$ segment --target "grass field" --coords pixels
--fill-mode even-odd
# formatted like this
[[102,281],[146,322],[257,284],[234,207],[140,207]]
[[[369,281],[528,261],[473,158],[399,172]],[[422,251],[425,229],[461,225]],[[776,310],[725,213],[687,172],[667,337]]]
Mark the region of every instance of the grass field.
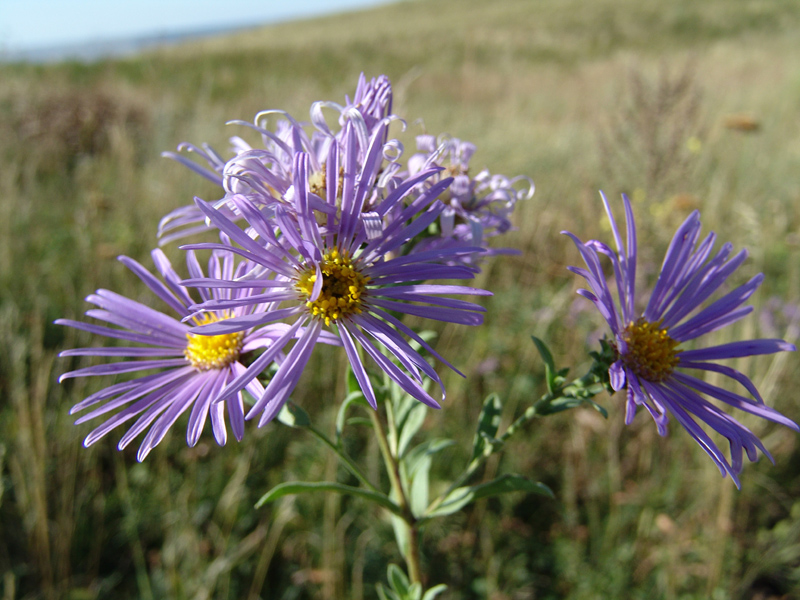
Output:
[[[215,187],[159,154],[185,141],[227,149],[227,137],[248,132],[223,123],[277,107],[305,119],[311,101],[352,95],[359,73],[388,75],[395,85],[395,111],[410,121],[403,138],[410,153],[418,132],[445,132],[479,146],[472,165],[535,180],[537,194],[515,212],[516,229],[503,240],[522,254],[490,260],[476,283],[493,291],[482,328],[439,327],[436,348],[469,376],[444,373],[448,402],[424,427],[464,442],[450,453],[453,464],[465,458],[482,399],[493,390],[505,400],[508,422],[543,391],[542,367],[529,336],[547,339],[560,363],[584,366],[586,343],[602,323],[575,294],[579,282],[564,268],[580,261],[563,228],[586,239],[605,235],[598,192],[631,194],[639,222],[644,276],[655,272],[674,228],[696,207],[702,211],[704,229],[751,251],[734,284],[763,271],[767,280],[754,298],[756,313],[719,337],[798,337],[792,310],[800,299],[800,4],[790,0],[596,0],[430,0],[403,2],[360,13],[282,25],[91,64],[0,64],[0,587],[3,599],[310,599],[371,598],[388,561],[398,562],[389,522],[357,500],[303,497],[255,510],[253,504],[267,489],[285,480],[334,478],[338,468],[314,439],[277,424],[249,430],[243,442],[218,448],[209,434],[194,449],[186,448],[182,424],[140,465],[133,449],[116,452],[117,433],[86,450],[80,443],[92,426],[74,426],[68,408],[103,384],[90,381],[55,382],[59,374],[79,364],[56,356],[60,350],[89,343],[89,338],[51,323],[58,317],[77,318],[89,307],[82,299],[100,286],[149,302],[137,280],[113,258],[122,253],[148,264],[159,218],[195,197],[217,199]],[[447,583],[447,599],[597,598],[736,599],[800,598],[800,444],[790,430],[745,418],[777,460],[745,465],[740,492],[675,423],[665,439],[642,414],[626,428],[621,398],[603,398],[609,420],[587,410],[570,411],[533,425],[485,475],[514,470],[551,485],[557,500],[518,494],[482,503],[425,531],[422,557],[432,584]],[[771,405],[797,421],[800,417],[798,357],[787,354],[739,361]],[[293,398],[324,429],[331,429],[343,382],[331,365],[343,359],[332,351],[319,353]],[[378,469],[374,442],[365,435],[351,443]]]

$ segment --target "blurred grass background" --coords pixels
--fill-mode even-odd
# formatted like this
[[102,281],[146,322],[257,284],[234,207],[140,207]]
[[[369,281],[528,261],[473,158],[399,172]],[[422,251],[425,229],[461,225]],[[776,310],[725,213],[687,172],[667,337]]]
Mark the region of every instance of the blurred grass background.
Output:
[[[79,318],[87,307],[82,298],[100,286],[153,303],[134,276],[112,258],[122,253],[148,264],[158,218],[197,195],[211,201],[219,195],[212,185],[159,154],[185,140],[226,150],[228,136],[248,132],[223,125],[229,119],[249,120],[262,108],[283,108],[304,119],[311,101],[352,95],[359,72],[390,75],[395,87],[395,112],[409,120],[406,149],[413,152],[413,134],[446,132],[478,144],[474,167],[533,177],[538,191],[515,215],[518,228],[502,241],[523,254],[489,260],[477,283],[494,291],[485,325],[476,329],[441,327],[437,349],[469,375],[465,380],[447,373],[448,405],[428,418],[427,430],[459,439],[439,472],[446,476],[465,460],[480,402],[491,390],[501,394],[508,421],[543,391],[541,367],[529,335],[548,340],[561,364],[584,365],[586,345],[602,323],[574,293],[579,283],[564,268],[580,259],[559,230],[569,229],[584,239],[607,235],[597,191],[632,194],[640,230],[643,278],[654,274],[674,228],[695,208],[702,209],[704,226],[752,253],[734,284],[762,271],[768,278],[754,299],[757,313],[719,337],[797,337],[792,315],[800,293],[800,4],[793,0],[596,0],[431,0],[404,2],[365,12],[282,25],[91,64],[0,64],[0,587],[3,599],[202,598],[291,599],[372,598],[387,561],[397,561],[389,524],[359,501],[305,497],[255,510],[252,505],[269,487],[288,479],[336,478],[336,466],[313,439],[274,423],[221,450],[209,435],[189,450],[182,424],[140,465],[133,449],[116,452],[117,432],[88,450],[80,445],[92,424],[73,426],[68,407],[107,383],[74,380],[58,385],[56,376],[80,363],[55,357],[64,348],[91,343],[87,337],[51,324],[58,317]],[[739,492],[678,426],[663,440],[643,414],[625,428],[620,398],[603,398],[609,420],[583,409],[533,424],[486,473],[515,470],[550,484],[558,499],[513,495],[482,504],[425,530],[423,559],[432,584],[447,583],[449,599],[607,598],[730,599],[800,598],[800,453],[796,433],[746,418],[778,462],[746,464]],[[740,361],[771,405],[798,420],[796,355]],[[339,402],[337,373],[323,368],[342,357],[322,349],[294,397],[326,429]],[[351,444],[377,467],[374,442],[356,430]],[[167,248],[178,265],[181,252]]]

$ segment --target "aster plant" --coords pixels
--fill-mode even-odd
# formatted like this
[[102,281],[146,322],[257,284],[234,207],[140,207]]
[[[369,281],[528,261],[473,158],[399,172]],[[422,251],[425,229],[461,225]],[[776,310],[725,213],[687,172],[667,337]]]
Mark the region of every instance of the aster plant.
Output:
[[[474,145],[446,142],[424,159],[402,162],[403,144],[389,135],[392,125],[404,130],[406,122],[392,112],[392,87],[385,75],[369,81],[362,75],[351,100],[314,102],[305,124],[283,110],[262,110],[252,122],[231,121],[261,136],[260,147],[237,136],[230,139],[232,156],[226,159],[209,145],[182,144],[177,152],[164,154],[218,185],[221,196],[208,202],[199,199],[164,216],[157,230],[161,245],[199,234],[218,235],[219,241],[186,244],[188,277],[179,278],[160,249],[152,253],[162,281],[130,258],[120,258],[176,314],[176,318],[102,289],[87,299],[98,306],[86,315],[110,323],[114,328],[64,319],[57,323],[128,343],[129,347],[83,348],[64,351],[61,356],[123,357],[129,360],[82,368],[64,374],[62,378],[156,372],[115,383],[75,405],[73,413],[85,412],[76,423],[106,418],[85,440],[87,447],[126,422],[135,420],[118,445],[121,449],[147,430],[137,457],[142,461],[184,413],[190,411],[187,442],[196,445],[208,417],[218,444],[226,443],[225,413],[237,440],[242,440],[245,420],[257,418],[260,427],[277,418],[283,423],[303,427],[333,450],[360,483],[359,488],[322,485],[373,501],[392,513],[411,577],[410,586],[421,584],[416,536],[428,499],[412,493],[428,470],[401,464],[427,407],[438,408],[445,397],[444,385],[433,364],[434,359],[461,374],[403,319],[407,316],[471,326],[482,324],[484,307],[459,297],[491,295],[488,291],[460,284],[478,274],[476,256],[491,252],[483,240],[510,229],[509,215],[520,193],[512,188],[517,180],[487,174],[464,180]],[[334,443],[315,428],[300,407],[288,402],[318,343],[341,345],[350,365],[348,379],[353,385],[343,411],[363,403],[368,409],[393,487],[389,495],[380,491],[342,449],[340,430]],[[194,252],[212,252],[208,272],[201,270]],[[383,405],[387,412],[388,430],[375,411]],[[456,216],[471,223],[465,230],[455,223]],[[441,165],[436,159],[449,152],[450,164]],[[416,428],[401,417],[414,413]],[[528,484],[495,490],[502,494]],[[412,485],[406,474],[415,472],[417,484]],[[430,589],[426,599],[442,590]]]
[[[187,444],[196,445],[208,420],[218,445],[226,444],[228,422],[236,440],[242,440],[248,419],[262,427],[274,421],[306,431],[336,455],[357,483],[290,481],[267,491],[258,507],[292,493],[331,492],[355,496],[386,511],[407,570],[390,564],[387,587],[377,586],[383,600],[431,600],[446,588],[439,584],[426,590],[420,539],[429,522],[454,514],[479,499],[515,492],[553,495],[548,486],[517,473],[475,482],[485,463],[533,420],[583,405],[607,413],[594,399],[600,393],[627,389],[627,423],[643,405],[664,436],[670,417],[678,421],[737,485],[745,452],[751,460],[768,451],[755,435],[709,399],[799,430],[796,424],[765,404],[749,377],[714,361],[795,349],[783,340],[756,340],[697,348],[686,346],[746,315],[752,308],[743,305],[763,280],[760,276],[709,303],[747,256],[726,244],[713,256],[714,234],[699,241],[699,214],[693,213],[676,233],[646,307],[640,313],[635,292],[637,242],[631,204],[623,198],[628,226],[625,243],[604,199],[617,249],[570,234],[588,268],[571,268],[590,285],[580,292],[597,306],[611,329],[585,374],[570,381],[543,341],[532,338],[544,364],[545,392],[501,431],[502,401],[495,393],[484,399],[468,459],[452,481],[430,486],[435,458],[454,441],[433,437],[415,445],[429,408],[439,408],[447,396],[436,363],[463,374],[433,347],[431,334],[410,327],[407,318],[478,327],[486,308],[464,297],[486,297],[492,292],[468,285],[487,256],[514,252],[487,244],[512,228],[511,214],[520,201],[532,198],[534,187],[530,178],[471,171],[476,145],[446,135],[417,137],[418,152],[405,160],[403,144],[390,134],[407,123],[392,111],[392,87],[385,75],[368,81],[362,74],[352,99],[313,102],[305,123],[280,110],[261,111],[252,122],[231,121],[260,135],[260,146],[231,137],[232,156],[224,158],[210,146],[182,145],[168,156],[219,186],[219,196],[208,201],[198,198],[163,217],[157,234],[162,245],[183,238],[187,275],[181,278],[160,249],[151,253],[160,278],[129,257],[119,258],[170,311],[171,315],[104,289],[90,295],[87,316],[108,325],[59,318],[57,323],[124,344],[65,350],[62,357],[96,356],[111,362],[71,370],[60,377],[115,376],[122,378],[73,406],[79,423],[104,419],[84,440],[87,447],[124,423],[133,422],[118,444],[120,450],[144,433],[137,458],[142,461],[187,411]],[[341,347],[347,358],[346,395],[338,404],[334,439],[313,426],[311,417],[291,399],[319,343]],[[371,479],[343,442],[352,422],[369,425],[378,443],[390,489]],[[743,387],[750,397],[722,389],[696,376],[704,371],[724,375]],[[728,438],[729,460],[702,426]],[[609,283],[602,269],[603,256],[610,260],[616,283]],[[207,270],[201,268],[196,252],[210,254]],[[369,418],[350,419],[357,410]]]
[[[752,312],[753,308],[744,304],[764,280],[761,274],[710,302],[711,298],[746,259],[746,249],[732,256],[733,246],[727,242],[714,254],[715,234],[711,233],[700,241],[701,224],[698,211],[694,211],[677,230],[666,254],[657,280],[642,311],[637,301],[636,287],[637,249],[636,227],[630,201],[623,195],[627,233],[624,241],[606,198],[601,196],[610,222],[616,250],[595,239],[585,243],[572,233],[564,231],[575,243],[587,268],[569,267],[572,271],[585,279],[591,289],[578,291],[595,304],[611,330],[611,343],[616,358],[609,368],[610,384],[614,391],[627,390],[625,424],[631,424],[639,407],[644,407],[654,420],[660,435],[665,436],[670,415],[689,433],[718,466],[723,476],[729,474],[739,488],[744,453],[751,462],[757,459],[759,450],[772,460],[771,456],[757,436],[709,399],[799,431],[798,425],[766,404],[751,380],[739,371],[715,361],[797,350],[795,346],[779,339],[755,339],[701,347],[693,343],[713,332],[730,325]],[[745,396],[709,383],[698,377],[703,371],[721,374],[739,384],[750,396]],[[731,454],[729,460],[698,421],[728,440]],[[602,269],[601,259],[604,255],[612,262],[615,283],[609,283]],[[612,289],[616,291],[618,302],[614,301]]]

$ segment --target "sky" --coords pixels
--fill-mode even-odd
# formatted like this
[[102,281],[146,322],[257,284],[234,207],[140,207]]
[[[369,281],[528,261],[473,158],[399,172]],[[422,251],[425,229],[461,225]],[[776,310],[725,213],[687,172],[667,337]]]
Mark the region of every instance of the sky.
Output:
[[207,30],[253,26],[363,8],[384,3],[389,0],[86,0],[0,0],[0,53],[16,54],[58,47]]

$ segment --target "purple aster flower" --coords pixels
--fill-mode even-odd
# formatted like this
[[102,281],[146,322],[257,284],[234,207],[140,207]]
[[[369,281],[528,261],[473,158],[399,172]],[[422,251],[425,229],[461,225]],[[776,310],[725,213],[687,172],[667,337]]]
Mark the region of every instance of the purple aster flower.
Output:
[[[627,389],[626,424],[632,422],[638,407],[643,405],[655,421],[660,435],[666,435],[670,415],[677,420],[712,458],[723,475],[730,474],[738,488],[744,451],[751,462],[758,459],[757,450],[772,458],[759,439],[746,427],[707,399],[712,398],[735,408],[800,431],[797,424],[766,405],[752,381],[742,373],[714,361],[795,350],[794,346],[780,339],[764,339],[740,341],[702,348],[685,346],[704,335],[737,321],[752,311],[752,306],[742,306],[764,279],[761,274],[710,303],[706,303],[748,256],[744,249],[731,257],[733,246],[727,242],[712,256],[715,236],[712,232],[698,243],[701,225],[698,211],[693,212],[678,229],[665,256],[658,278],[643,312],[638,313],[635,290],[637,247],[635,223],[629,200],[623,195],[627,225],[627,239],[623,240],[605,197],[601,194],[611,225],[617,251],[598,241],[581,242],[573,233],[565,232],[575,243],[588,269],[570,267],[571,271],[585,278],[591,289],[578,292],[594,303],[611,329],[618,358],[608,370],[613,390]],[[742,386],[751,397],[732,392],[706,382],[695,374],[699,371],[709,371],[728,377]],[[601,269],[600,254],[611,258],[619,303],[613,301],[612,288]],[[698,421],[728,439],[730,447],[729,461]]]
[[[114,413],[85,438],[84,445],[88,447],[113,429],[132,419],[137,419],[119,442],[120,450],[149,427],[136,457],[141,461],[160,442],[179,416],[191,408],[187,431],[187,441],[190,446],[196,445],[208,417],[217,443],[224,446],[226,438],[225,411],[237,441],[242,439],[244,427],[244,410],[241,391],[223,403],[218,402],[221,390],[235,379],[253,396],[260,397],[265,389],[254,376],[247,376],[242,357],[283,337],[288,327],[284,325],[264,327],[256,331],[249,329],[213,336],[202,336],[191,332],[190,326],[180,321],[192,315],[188,307],[196,303],[179,283],[179,277],[161,250],[153,250],[152,257],[163,282],[133,259],[123,256],[118,259],[138,276],[146,286],[178,315],[178,319],[110,291],[101,289],[86,299],[98,307],[87,311],[86,315],[117,327],[110,327],[59,318],[56,323],[132,344],[120,347],[96,347],[72,349],[62,352],[59,356],[97,356],[133,359],[83,368],[63,374],[59,381],[75,377],[124,374],[158,370],[152,373],[114,384],[84,399],[72,408],[71,414],[91,409],[75,422],[81,423]],[[245,261],[235,262],[233,254],[213,253],[209,261],[208,274],[211,278],[229,280],[241,276],[252,267]],[[259,303],[235,308],[208,312],[194,320],[195,324],[220,322],[270,308]],[[247,290],[212,289],[199,291],[203,300],[235,300],[246,294]],[[188,272],[195,277],[205,276],[194,254],[190,252],[187,256]]]
[[[243,199],[241,212],[258,238],[254,240],[225,215],[200,199],[196,202],[210,222],[226,234],[237,246],[218,244],[192,244],[184,247],[234,251],[259,266],[244,277],[223,282],[203,278],[184,281],[185,285],[214,288],[248,289],[249,293],[230,300],[213,299],[196,306],[197,310],[232,310],[262,304],[276,308],[248,310],[247,314],[191,329],[199,334],[226,335],[292,319],[292,326],[220,394],[224,396],[238,392],[297,337],[263,393],[258,397],[247,418],[260,414],[259,426],[269,422],[279,411],[295,387],[319,339],[329,327],[339,338],[366,399],[376,407],[376,399],[363,357],[367,356],[408,394],[433,407],[439,406],[423,385],[424,376],[437,383],[445,395],[440,377],[424,358],[405,338],[409,338],[449,367],[454,368],[397,317],[397,313],[468,325],[481,324],[483,308],[467,301],[442,297],[449,295],[491,295],[487,291],[463,286],[421,283],[426,280],[473,278],[475,269],[439,263],[462,253],[475,253],[480,248],[450,249],[403,255],[402,247],[439,217],[445,206],[436,199],[451,182],[449,178],[434,184],[405,204],[408,194],[438,169],[428,170],[399,184],[373,209],[380,222],[390,213],[395,214],[376,238],[362,220],[364,205],[374,196],[382,152],[379,136],[375,138],[365,159],[359,162],[356,127],[348,122],[341,157],[338,145],[333,146],[326,165],[330,180],[325,197],[333,211],[318,213],[311,208],[310,155],[297,152],[293,167],[292,212],[277,204],[272,220]],[[281,235],[276,237],[276,222]]]
[[[292,204],[285,202],[284,196],[292,186],[292,168],[294,153],[302,151],[308,153],[310,169],[309,180],[313,192],[323,196],[326,183],[326,161],[332,145],[341,144],[345,123],[352,122],[357,133],[359,161],[364,159],[377,130],[381,133],[385,161],[378,188],[387,187],[400,167],[395,161],[402,153],[402,145],[395,140],[388,140],[386,123],[399,118],[391,114],[392,92],[391,85],[386,75],[369,81],[361,74],[353,101],[347,98],[344,105],[325,101],[313,102],[310,113],[313,128],[311,133],[288,113],[280,110],[267,110],[259,112],[252,123],[236,120],[227,123],[248,127],[261,135],[263,148],[254,148],[239,137],[231,138],[233,157],[226,161],[210,146],[205,145],[201,148],[185,143],[178,147],[179,153],[164,152],[163,156],[174,159],[222,188],[225,195],[213,205],[234,220],[242,215],[236,205],[237,196],[245,196],[261,209],[280,202],[291,211]],[[161,245],[177,239],[208,230],[204,214],[193,204],[173,210],[160,221],[158,233]],[[332,130],[324,117],[325,108],[334,110],[339,116],[339,130]],[[181,149],[193,153],[205,160],[207,168],[181,154]],[[310,201],[315,210],[325,210],[324,202],[314,203],[313,197]],[[269,119],[277,117],[274,130],[269,128]]]

